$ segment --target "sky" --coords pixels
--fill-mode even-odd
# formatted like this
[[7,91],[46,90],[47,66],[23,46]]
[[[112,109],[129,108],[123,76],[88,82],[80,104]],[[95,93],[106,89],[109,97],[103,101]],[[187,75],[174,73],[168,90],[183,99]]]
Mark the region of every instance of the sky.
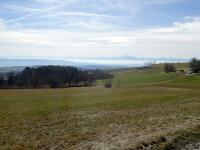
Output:
[[183,58],[200,57],[200,0],[25,0],[0,0],[0,57],[12,58],[15,57],[54,58],[77,57],[118,57],[127,55],[137,57],[166,57]]

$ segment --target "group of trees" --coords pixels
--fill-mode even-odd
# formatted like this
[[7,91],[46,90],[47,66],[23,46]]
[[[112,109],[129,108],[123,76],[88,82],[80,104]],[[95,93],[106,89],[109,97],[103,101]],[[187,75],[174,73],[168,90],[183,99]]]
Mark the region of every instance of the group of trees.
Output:
[[[189,67],[192,73],[199,73],[200,71],[200,59],[194,58],[189,62]],[[176,68],[175,68],[174,64],[170,63],[165,63],[164,66],[164,71],[167,73],[172,72],[176,72]]]
[[[110,79],[105,83],[105,87],[112,87],[112,81],[113,75],[107,72],[100,70],[81,70],[75,67],[57,66],[43,66],[35,68],[27,67],[21,72],[18,72],[0,73],[0,88],[42,88],[49,87],[53,88],[66,87],[92,86],[97,81],[95,80],[106,79]],[[200,71],[200,60],[196,58],[193,58],[189,63],[190,70],[194,73],[199,73]],[[173,63],[165,63],[164,66],[164,71],[167,73],[172,72],[176,72],[176,69]]]
[[164,70],[166,73],[175,72],[176,72],[176,68],[175,68],[174,64],[170,63],[165,63],[164,66]]
[[196,58],[194,58],[190,61],[189,66],[190,67],[192,72],[195,73],[196,73],[200,72],[200,60]]
[[49,87],[53,88],[64,87],[68,87],[87,86],[91,86],[99,79],[108,79],[113,77],[112,75],[104,71],[98,70],[78,70],[80,69],[74,67],[56,66],[41,66],[43,67],[34,68],[26,67],[22,72],[18,73],[13,73],[1,74],[0,77],[0,87],[3,88],[38,88]]

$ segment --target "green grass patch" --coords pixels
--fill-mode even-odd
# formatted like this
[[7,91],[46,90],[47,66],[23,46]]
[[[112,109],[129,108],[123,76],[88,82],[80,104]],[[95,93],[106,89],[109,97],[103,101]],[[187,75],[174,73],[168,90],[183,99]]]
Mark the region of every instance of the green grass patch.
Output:
[[[198,86],[199,76],[183,79],[179,79],[176,73],[165,74],[159,66],[157,68],[146,70],[129,69],[127,70],[115,71],[114,88],[108,89],[102,87],[80,88],[54,89],[4,90],[0,90],[0,148],[3,149],[92,149],[123,149],[136,148],[139,144],[143,143],[143,147],[153,145],[163,149],[171,145],[175,146],[173,140],[180,136],[189,139],[189,143],[195,139],[199,138],[198,134],[189,134],[186,129],[193,128],[199,124],[200,109],[200,93],[197,87],[194,91],[194,86]],[[117,85],[120,79],[120,86]]]

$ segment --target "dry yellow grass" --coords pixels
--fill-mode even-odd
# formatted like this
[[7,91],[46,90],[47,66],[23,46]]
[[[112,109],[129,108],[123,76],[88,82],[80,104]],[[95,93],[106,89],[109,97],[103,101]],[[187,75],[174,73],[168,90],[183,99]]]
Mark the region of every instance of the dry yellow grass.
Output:
[[[182,84],[175,87],[165,83],[155,84],[142,85],[108,89],[102,88],[81,88],[59,89],[16,90],[0,90],[0,149],[82,149],[137,149],[147,147],[154,149],[164,149],[171,143],[180,135],[194,130],[198,133],[197,137],[199,136],[200,110],[200,93],[198,88],[193,89],[192,86],[181,88]],[[190,140],[193,140],[192,135]]]

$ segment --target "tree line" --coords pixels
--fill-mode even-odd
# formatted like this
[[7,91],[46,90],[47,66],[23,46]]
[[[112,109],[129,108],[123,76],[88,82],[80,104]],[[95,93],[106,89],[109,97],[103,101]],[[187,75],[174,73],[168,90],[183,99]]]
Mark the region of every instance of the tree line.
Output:
[[199,73],[200,71],[200,60],[196,58],[194,58],[190,61],[189,66],[190,67],[192,72],[195,73]]
[[[191,72],[194,73],[199,73],[200,71],[200,59],[194,58],[192,58],[189,63],[189,67]],[[166,73],[175,72],[176,72],[176,69],[173,63],[165,63],[164,66],[164,70]]]
[[44,66],[35,68],[27,67],[21,72],[12,72],[1,74],[0,75],[0,88],[50,88],[71,87],[90,86],[94,85],[97,80],[100,79],[106,79],[113,78],[113,76],[109,73],[105,71],[99,70],[81,70],[75,67],[57,66]]

